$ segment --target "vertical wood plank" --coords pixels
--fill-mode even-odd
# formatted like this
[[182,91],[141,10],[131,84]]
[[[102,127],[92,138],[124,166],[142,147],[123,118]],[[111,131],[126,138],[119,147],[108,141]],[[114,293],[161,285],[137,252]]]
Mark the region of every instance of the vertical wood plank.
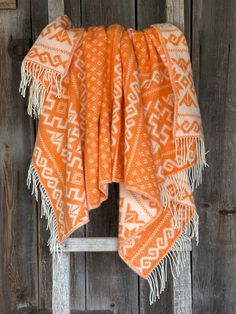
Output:
[[[85,253],[70,253],[71,257],[70,258],[70,271],[71,275],[70,286],[70,299],[71,309],[74,310],[85,310],[86,299],[85,296],[85,275],[86,271],[85,264]],[[81,234],[76,233],[78,237],[84,236],[84,230],[81,230]]]
[[165,290],[161,295],[159,300],[152,305],[150,307],[149,298],[149,294],[150,288],[148,283],[147,280],[141,279],[140,277],[140,291],[139,295],[140,301],[140,313],[149,314],[163,313],[164,314],[168,313],[169,314],[173,313],[173,284],[172,275],[170,271],[170,269],[168,269],[168,273],[167,275],[168,279]]
[[183,31],[184,31],[184,0],[178,0],[172,1],[174,0],[166,0],[166,21],[173,24],[177,26]]
[[70,314],[70,253],[62,253],[60,257],[60,262],[55,256],[53,259],[53,288],[52,309],[52,313],[55,314]]
[[139,29],[143,29],[150,26],[152,24],[162,23],[166,22],[166,1],[164,0],[137,0],[137,28]]
[[174,279],[173,280],[173,313],[176,314],[191,314],[192,312],[192,291],[191,270],[191,263],[190,254],[188,251],[186,263],[184,269],[180,271],[180,274],[178,278]]
[[[52,260],[51,255],[48,248],[47,243],[49,236],[49,231],[46,230],[47,223],[45,219],[41,219],[41,212],[40,208],[41,204],[36,202],[38,217],[37,229],[34,231],[37,233],[38,241],[38,284],[39,290],[38,301],[38,305],[40,310],[50,310],[52,306]],[[32,23],[31,27],[32,33],[32,45],[39,35],[43,28],[47,25],[48,21],[48,1],[46,0],[36,1],[38,0],[31,0],[31,19]],[[37,120],[34,120],[34,124],[35,130],[34,135],[37,131]],[[32,119],[29,116],[28,119]]]
[[206,169],[203,180],[204,184],[198,194],[200,221],[200,242],[199,247],[193,250],[193,313],[227,313],[232,314],[236,312],[235,296],[236,292],[236,275],[234,267],[236,263],[236,195],[234,189],[236,182],[236,170],[235,166],[236,150],[236,91],[235,87],[236,71],[236,40],[235,36],[236,26],[236,5],[235,1],[224,2],[213,0],[207,1],[193,1],[193,32],[192,39],[193,47],[192,52],[194,76],[197,84],[206,141],[206,147],[210,151],[206,158],[211,168]]
[[82,22],[81,19],[81,1],[79,0],[64,0],[64,13],[71,19],[73,27],[80,27]]
[[[21,63],[10,58],[7,51],[8,45],[11,40],[22,38],[31,39],[30,18],[30,3],[25,0],[18,0],[18,10],[6,11],[0,11],[0,67],[1,71],[0,82],[0,194],[0,313],[4,314],[13,313],[22,310],[32,310],[37,308],[38,300],[37,259],[37,240],[35,231],[37,228],[37,217],[34,201],[27,189],[26,185],[27,173],[34,142],[32,120],[28,118],[26,111],[27,105],[18,92],[20,80],[20,69]],[[23,51],[25,47],[21,47]]]
[[188,45],[190,53],[191,55],[191,49],[192,31],[192,0],[184,0],[184,32]]
[[82,8],[82,20],[83,26],[116,24],[115,23],[121,24],[126,27],[135,27],[135,0],[126,0],[128,1],[122,0],[119,1],[115,0],[81,0]]
[[48,0],[48,18],[49,22],[50,22],[57,17],[64,14],[64,0]]
[[48,21],[48,0],[41,0],[40,2],[36,0],[31,0],[31,22],[32,40],[32,44],[33,44],[39,35],[43,28],[47,25]]
[[[138,313],[138,277],[120,258],[117,253],[103,252],[105,253],[86,253],[86,296],[87,310],[111,310],[113,314],[118,313],[126,314],[133,313]],[[87,227],[87,236],[96,236],[100,237],[117,236],[118,224],[118,205],[119,193],[117,184],[111,184],[109,191],[109,199],[103,203],[101,207],[91,212],[90,216],[91,220]]]

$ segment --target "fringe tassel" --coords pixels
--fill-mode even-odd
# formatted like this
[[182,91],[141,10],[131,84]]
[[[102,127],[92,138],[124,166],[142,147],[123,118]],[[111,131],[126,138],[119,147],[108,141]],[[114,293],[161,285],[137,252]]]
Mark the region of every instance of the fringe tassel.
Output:
[[[176,156],[176,160],[180,167],[191,163],[195,158],[196,156],[196,164],[206,166],[205,154],[205,146],[203,137],[197,136],[187,136],[185,137],[176,138],[175,140]],[[194,143],[196,148],[195,153],[191,150],[191,148]]]
[[195,213],[194,217],[189,223],[185,231],[174,244],[171,249],[161,262],[154,268],[152,272],[147,279],[150,287],[150,293],[149,297],[150,305],[154,303],[158,299],[160,298],[160,294],[164,291],[166,285],[167,279],[167,268],[169,264],[172,275],[174,279],[179,278],[180,272],[185,266],[188,256],[188,242],[195,236],[197,240],[198,245],[198,229],[199,219],[197,213]]
[[24,97],[26,96],[26,90],[29,85],[30,87],[28,107],[27,111],[29,115],[35,117],[33,118],[38,118],[42,111],[43,106],[45,98],[46,92],[50,93],[52,91],[52,87],[56,89],[56,97],[61,98],[62,94],[62,80],[63,78],[61,74],[57,72],[50,69],[44,67],[36,63],[28,61],[23,61],[21,69],[21,80],[20,84],[19,89],[20,94]]
[[[185,170],[178,172],[167,177],[164,183],[159,186],[161,201],[161,203],[164,208],[164,209],[171,206],[172,199],[177,200],[182,200],[184,195],[186,184],[187,182],[188,184],[188,174],[186,170]],[[170,191],[167,189],[170,184],[174,191],[174,195],[171,195]]]
[[[171,175],[167,177],[164,183],[159,186],[160,191],[161,203],[164,209],[173,205],[171,201],[181,201],[183,198],[185,192],[186,184],[190,184],[190,191],[193,192],[202,182],[202,172],[207,165],[205,157],[205,147],[203,138],[193,137],[182,138],[176,139],[176,159],[179,165],[180,166],[189,165],[196,157],[196,163],[192,166],[186,169]],[[195,140],[196,150],[194,155],[190,148]],[[168,189],[169,184],[174,190],[174,195],[171,195]],[[180,149],[180,154],[178,154],[178,149]]]
[[50,231],[50,237],[47,244],[48,244],[51,253],[55,256],[56,253],[58,261],[60,261],[60,259],[62,251],[62,246],[58,241],[58,235],[56,222],[56,218],[52,207],[49,200],[46,192],[39,180],[39,178],[35,169],[31,164],[28,171],[27,184],[28,188],[30,189],[32,183],[32,196],[34,193],[36,201],[38,202],[38,197],[39,193],[38,193],[40,190],[41,202],[41,218],[44,217],[47,219],[47,227]]
[[[150,304],[153,304],[156,300],[160,298],[160,294],[164,291],[167,280],[167,264],[169,263],[172,275],[175,279],[179,276],[180,270],[184,268],[186,261],[188,257],[187,242],[191,240],[195,235],[196,239],[196,243],[198,246],[199,240],[198,230],[199,220],[198,214],[195,212],[191,220],[193,208],[185,204],[181,204],[181,200],[183,199],[187,184],[190,184],[190,189],[192,193],[202,182],[202,171],[207,165],[205,158],[206,153],[205,152],[204,140],[200,137],[182,137],[175,140],[176,150],[176,161],[180,167],[186,165],[190,164],[196,159],[195,164],[191,167],[167,177],[165,182],[160,187],[161,203],[164,209],[171,207],[173,219],[173,228],[180,230],[181,235],[168,253],[160,263],[154,269],[147,279],[150,287]],[[183,230],[182,220],[187,222],[187,227]],[[195,153],[190,149],[194,143],[196,148]],[[167,189],[170,185],[174,192]]]

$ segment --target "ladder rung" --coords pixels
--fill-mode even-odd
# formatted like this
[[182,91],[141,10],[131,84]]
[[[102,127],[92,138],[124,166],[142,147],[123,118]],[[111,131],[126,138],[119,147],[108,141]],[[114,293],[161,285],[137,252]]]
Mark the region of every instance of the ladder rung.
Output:
[[101,238],[95,237],[92,237],[88,238],[69,238],[64,242],[63,247],[63,251],[68,252],[97,252],[114,251],[118,251],[118,238],[114,237],[99,237]]
[[[118,250],[118,238],[114,237],[90,237],[88,238],[69,238],[64,242],[63,247],[63,251],[66,252],[106,252],[111,251],[109,252],[114,252]],[[192,247],[191,245],[191,241],[186,242],[187,250],[191,251]]]

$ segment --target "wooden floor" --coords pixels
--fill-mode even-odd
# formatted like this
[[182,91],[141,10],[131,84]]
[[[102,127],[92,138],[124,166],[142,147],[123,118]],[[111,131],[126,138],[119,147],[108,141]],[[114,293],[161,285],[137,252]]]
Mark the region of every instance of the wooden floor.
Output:
[[[52,288],[51,259],[46,243],[48,238],[45,222],[41,220],[37,205],[26,188],[26,178],[34,143],[37,124],[26,114],[27,103],[18,93],[20,77],[20,61],[31,45],[53,14],[60,14],[61,6],[65,6],[63,11],[71,17],[74,26],[119,23],[127,27],[142,29],[152,24],[166,21],[166,16],[173,16],[173,22],[184,28],[192,56],[194,77],[198,92],[207,147],[210,151],[207,159],[210,166],[205,172],[203,183],[196,196],[200,218],[200,243],[198,248],[193,247],[192,260],[192,302],[194,314],[236,314],[236,190],[236,62],[236,1],[201,0],[64,0],[17,0],[17,10],[0,10],[0,314],[23,313],[50,313]],[[168,286],[160,301],[150,307],[148,299],[149,286],[125,265],[116,252],[104,253],[73,253],[71,259],[71,307],[77,313],[97,313],[132,314],[189,314],[183,311],[173,312],[173,283],[169,281]],[[118,206],[119,191],[117,184],[111,184],[110,189],[110,197],[100,208],[91,212],[91,222],[84,228],[76,232],[73,236],[117,236]],[[9,54],[8,49],[9,43],[16,39],[19,47]]]

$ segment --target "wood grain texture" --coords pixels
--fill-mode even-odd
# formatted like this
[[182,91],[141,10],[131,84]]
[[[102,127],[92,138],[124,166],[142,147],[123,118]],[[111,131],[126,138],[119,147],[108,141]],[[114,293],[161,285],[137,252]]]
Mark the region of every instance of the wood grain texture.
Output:
[[183,31],[184,31],[184,0],[166,0],[166,21],[173,24],[177,26]]
[[166,1],[164,0],[147,0],[149,1],[143,0],[137,0],[137,13],[136,11],[137,17],[136,15],[137,27],[139,29],[143,29],[150,26],[152,24],[162,23],[166,22]]
[[16,9],[16,0],[0,0],[0,10],[5,9]]
[[64,0],[64,12],[67,16],[68,15],[72,22],[72,27],[80,27],[81,25],[81,1],[79,0]]
[[[87,310],[111,310],[113,314],[122,313],[127,314],[134,313],[138,313],[138,277],[120,258],[117,253],[104,252],[102,253],[86,253],[86,298]],[[100,206],[100,208],[90,212],[90,222],[86,227],[86,234],[88,237],[97,236],[102,237],[117,236],[118,226],[118,205],[119,195],[118,184],[111,184],[109,187],[109,199]]]
[[184,33],[188,44],[190,55],[191,57],[191,49],[192,31],[192,0],[184,0]]
[[194,75],[197,85],[206,141],[206,148],[210,151],[206,158],[211,168],[206,169],[203,180],[204,184],[198,193],[198,197],[200,220],[200,242],[199,247],[193,250],[193,313],[207,313],[231,314],[236,313],[236,304],[235,300],[236,288],[236,275],[235,271],[236,257],[236,196],[235,192],[236,176],[236,169],[235,165],[236,155],[236,91],[235,87],[236,71],[236,40],[235,36],[236,26],[236,1],[223,2],[214,0],[193,2],[193,15],[192,54]]
[[[47,223],[45,219],[41,219],[41,213],[40,206],[41,206],[40,202],[36,204],[37,208],[37,228],[35,231],[37,235],[38,243],[38,282],[39,293],[38,298],[38,307],[41,311],[44,310],[50,310],[52,305],[52,260],[51,255],[48,248],[47,243],[49,236],[49,231],[46,230]],[[31,0],[31,17],[32,45],[39,35],[42,30],[48,23],[48,1],[46,0],[36,1],[38,0]],[[27,118],[33,121],[35,130],[34,134],[36,137],[37,127],[37,120],[33,120],[28,116]]]
[[53,290],[52,309],[52,313],[55,314],[70,314],[70,254],[68,253],[62,253],[59,261],[56,256],[53,259]]
[[114,237],[109,237],[105,238],[101,237],[101,238],[94,237],[90,237],[88,238],[70,238],[65,241],[63,245],[63,251],[66,252],[113,252],[118,250],[118,239]]
[[185,266],[180,272],[180,274],[178,278],[174,278],[173,281],[173,313],[176,314],[192,314],[192,292],[191,271],[191,261],[190,254],[191,253],[187,254],[187,258]]
[[121,1],[113,0],[81,0],[82,14],[82,22],[83,26],[116,24],[115,23],[121,24],[126,27],[135,27],[135,0],[119,0]]
[[26,186],[27,172],[30,160],[30,156],[33,148],[34,135],[32,121],[28,119],[26,111],[27,104],[23,99],[18,92],[20,80],[20,62],[10,58],[7,52],[7,48],[10,41],[20,38],[31,39],[30,18],[30,6],[28,1],[24,0],[18,0],[18,9],[13,11],[0,11],[0,67],[1,71],[0,80],[0,188],[0,313],[5,314],[14,313],[21,309],[25,308],[29,309],[37,306],[38,302],[37,255],[37,239],[35,231],[37,228],[37,217],[35,205],[33,199],[28,191]]
[[[78,237],[78,238],[67,238],[63,244],[63,251],[66,252],[111,252],[118,251],[118,238],[116,237],[89,237],[83,238]],[[186,241],[186,246],[188,251],[190,252],[191,250],[191,245],[190,241]]]
[[64,0],[48,0],[48,21],[50,22],[57,17],[64,14]]

